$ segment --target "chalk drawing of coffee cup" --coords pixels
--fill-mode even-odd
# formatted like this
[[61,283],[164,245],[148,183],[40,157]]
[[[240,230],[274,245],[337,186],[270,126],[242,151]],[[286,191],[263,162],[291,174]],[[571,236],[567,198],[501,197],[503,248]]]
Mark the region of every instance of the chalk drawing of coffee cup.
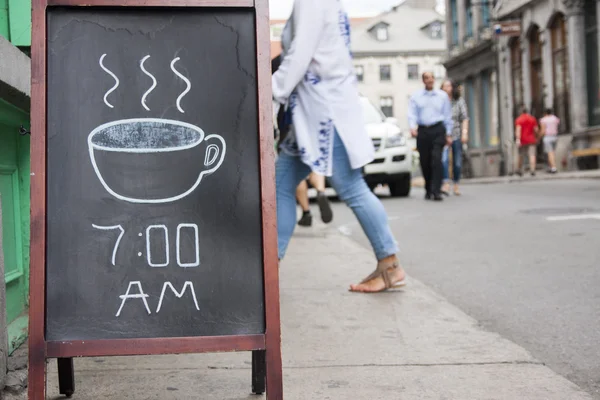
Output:
[[115,198],[132,203],[156,204],[173,202],[184,198],[198,188],[203,178],[217,171],[223,162],[226,151],[226,143],[220,135],[206,135],[202,129],[191,124],[173,120],[149,118],[137,118],[117,121],[104,124],[93,130],[88,137],[88,145],[91,162],[97,176],[104,188]]

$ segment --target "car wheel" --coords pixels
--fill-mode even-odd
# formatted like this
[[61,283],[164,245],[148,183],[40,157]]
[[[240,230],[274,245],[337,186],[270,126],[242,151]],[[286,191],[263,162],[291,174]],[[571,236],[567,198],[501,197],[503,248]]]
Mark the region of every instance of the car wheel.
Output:
[[411,189],[411,175],[406,175],[396,181],[392,182],[388,184],[390,191],[391,197],[405,197],[409,196]]

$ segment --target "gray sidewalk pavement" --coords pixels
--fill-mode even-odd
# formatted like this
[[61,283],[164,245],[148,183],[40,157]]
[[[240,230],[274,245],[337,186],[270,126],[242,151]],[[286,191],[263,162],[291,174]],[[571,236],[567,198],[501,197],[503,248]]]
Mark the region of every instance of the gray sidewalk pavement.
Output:
[[[514,399],[573,400],[592,399],[576,386],[537,361],[524,349],[494,333],[484,331],[479,324],[419,281],[409,278],[407,287],[401,291],[371,295],[354,294],[347,291],[348,284],[359,280],[374,268],[374,259],[370,253],[330,227],[319,226],[297,232],[280,272],[283,339],[284,391],[285,399],[420,400],[434,399],[461,400]],[[264,398],[250,395],[250,353],[81,359],[75,360],[77,389],[73,399],[104,399],[169,400],[174,399],[235,400]],[[56,367],[53,359],[49,364],[48,398],[58,398]]]

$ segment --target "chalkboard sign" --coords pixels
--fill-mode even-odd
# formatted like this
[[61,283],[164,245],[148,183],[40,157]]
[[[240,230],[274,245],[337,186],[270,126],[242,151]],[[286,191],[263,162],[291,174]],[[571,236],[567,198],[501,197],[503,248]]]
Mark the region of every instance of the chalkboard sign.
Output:
[[48,30],[47,261],[47,340],[206,336],[265,333],[264,314],[256,75],[254,14],[249,10],[108,10],[61,8],[48,12]]
[[[63,361],[73,356],[116,355],[241,350],[266,350],[266,360],[273,360],[276,371],[271,396],[276,399],[280,390],[279,315],[277,273],[270,110],[267,2],[238,0],[230,1],[88,0],[85,7],[72,0],[38,0],[34,2],[32,145],[32,161],[32,322],[30,343],[44,345],[47,357],[58,357],[71,376],[73,365]],[[41,398],[34,366],[30,398]],[[265,352],[253,355],[259,375]],[[43,281],[33,273],[42,271]]]

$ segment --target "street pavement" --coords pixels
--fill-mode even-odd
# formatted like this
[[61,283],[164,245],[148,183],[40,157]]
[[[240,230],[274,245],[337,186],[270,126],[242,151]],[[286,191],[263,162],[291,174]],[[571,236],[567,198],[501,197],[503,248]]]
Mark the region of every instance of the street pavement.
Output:
[[[465,197],[440,204],[424,203],[418,190],[410,199],[383,200],[392,217],[392,223],[404,250],[403,259],[410,276],[407,287],[400,291],[371,295],[348,293],[347,288],[375,268],[371,251],[360,245],[359,230],[341,204],[335,204],[335,224],[296,230],[288,255],[280,267],[285,399],[386,400],[589,400],[593,398],[574,383],[545,366],[544,352],[532,356],[530,343],[516,344],[520,337],[506,330],[512,327],[510,317],[517,318],[530,339],[537,343],[554,338],[555,325],[562,326],[577,307],[575,323],[586,314],[588,323],[597,328],[597,306],[583,301],[598,282],[591,266],[590,243],[600,221],[544,222],[548,207],[553,207],[551,215],[565,213],[564,207],[592,207],[590,203],[599,190],[595,182],[561,185],[561,189],[577,190],[576,194],[559,191],[552,201],[553,189],[542,185],[523,186],[513,192],[494,186],[465,188]],[[76,389],[74,399],[201,400],[240,400],[265,398],[250,395],[250,353],[75,359]],[[572,339],[565,343],[554,341],[555,351],[562,356],[583,333],[580,326],[568,327]],[[56,362],[49,362],[48,399],[58,399]],[[596,333],[587,325],[587,352],[595,352],[593,344]],[[556,260],[571,260],[561,269],[548,266]],[[535,234],[530,244],[516,240],[526,234]],[[579,289],[568,294],[566,288],[575,280]],[[550,307],[554,314],[543,318],[545,307]],[[544,281],[536,278],[540,271],[549,274]],[[556,241],[557,231],[561,234],[560,249]],[[575,304],[588,304],[583,310]],[[542,339],[534,336],[541,329]]]
[[[425,202],[423,189],[414,189],[409,199],[391,199],[381,190],[382,200],[390,216],[390,223],[402,250],[401,257],[408,273],[430,287],[477,321],[484,329],[495,332],[525,348],[538,360],[587,391],[596,399],[600,399],[600,228],[600,180],[586,179],[586,174],[565,180],[565,176],[552,176],[547,180],[505,178],[493,184],[485,180],[462,186],[463,196],[459,198],[452,196],[442,203]],[[368,249],[368,243],[351,212],[342,204],[334,204],[334,223],[337,229]]]

